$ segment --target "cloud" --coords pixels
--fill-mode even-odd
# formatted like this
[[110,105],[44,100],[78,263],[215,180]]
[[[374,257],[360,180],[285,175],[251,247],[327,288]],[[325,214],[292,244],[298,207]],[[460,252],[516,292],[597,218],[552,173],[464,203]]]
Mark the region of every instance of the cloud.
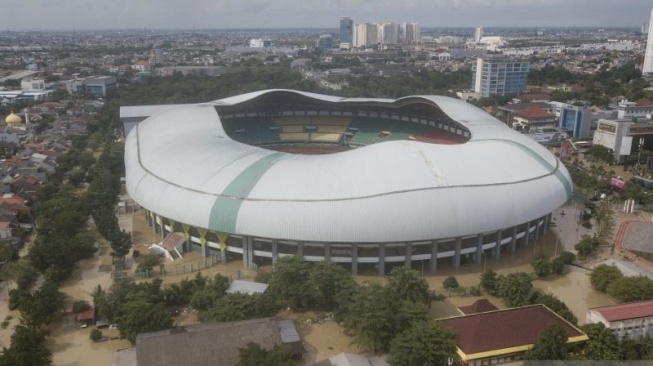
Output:
[[0,27],[22,30],[45,29],[176,28],[240,28],[337,27],[340,16],[350,16],[357,21],[416,21],[424,26],[470,27],[479,24],[494,26],[635,26],[647,21],[653,4],[648,0],[421,0],[180,0],[64,0],[60,1],[44,0],[2,0],[3,19]]

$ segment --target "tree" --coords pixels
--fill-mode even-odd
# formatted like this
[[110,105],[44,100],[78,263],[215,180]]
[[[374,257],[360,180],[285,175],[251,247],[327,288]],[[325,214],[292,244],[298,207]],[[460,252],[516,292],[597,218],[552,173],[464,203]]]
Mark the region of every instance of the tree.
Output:
[[491,295],[495,295],[497,288],[497,275],[495,271],[490,269],[483,272],[480,277],[480,286]]
[[335,263],[323,261],[317,263],[311,267],[308,282],[309,294],[311,298],[311,307],[319,310],[330,311],[335,311],[350,301],[356,289],[356,284],[350,273],[346,271],[343,267]]
[[450,358],[457,359],[457,349],[453,334],[434,321],[421,321],[413,323],[411,327],[403,331],[396,337],[392,341],[388,358],[388,363],[391,365],[411,366],[434,365],[447,365]]
[[278,299],[287,302],[291,309],[305,309],[309,306],[310,298],[309,278],[310,274],[310,264],[306,262],[300,257],[295,256],[291,257],[284,257],[279,259],[271,271],[269,286],[272,293],[276,295]]
[[536,275],[541,278],[546,277],[551,274],[551,266],[548,258],[545,254],[541,253],[534,256],[531,262],[531,265]]
[[99,329],[95,328],[93,329],[92,329],[89,335],[89,338],[94,342],[98,342],[102,339],[103,335],[101,331]]
[[386,286],[391,296],[393,296],[399,300],[407,300],[415,302],[419,302],[427,304],[430,303],[431,295],[429,286],[425,279],[421,278],[418,273],[418,272],[403,266],[395,266],[387,277],[388,282]]
[[352,336],[354,342],[363,348],[372,350],[373,352],[388,351],[390,344],[396,333],[398,319],[396,315],[398,311],[399,305],[393,298],[389,296],[386,290],[380,284],[368,284],[360,287],[358,292],[354,296],[349,315],[345,318],[344,325],[345,331]]
[[448,276],[443,282],[443,288],[448,290],[452,290],[458,288],[459,286],[457,279],[453,276]]
[[0,356],[0,366],[28,365],[33,366],[48,366],[52,365],[51,354],[47,348],[45,342],[47,331],[40,327],[31,326],[21,321],[14,329],[14,333],[12,334],[9,348],[4,348]]
[[539,335],[532,349],[526,352],[524,358],[527,360],[563,360],[567,358],[568,352],[568,345],[567,347],[568,335],[564,328],[557,324],[544,329]]
[[295,364],[292,361],[292,351],[289,346],[282,344],[276,344],[272,350],[263,349],[259,344],[249,342],[245,348],[239,348],[239,361],[237,366],[291,366]]
[[609,285],[613,282],[623,277],[623,275],[619,268],[613,265],[601,264],[593,269],[590,275],[590,281],[593,287],[598,291],[602,292],[606,292]]
[[224,295],[215,301],[212,306],[205,311],[199,312],[199,319],[202,321],[218,321],[220,322],[244,320],[254,318],[269,317],[274,315],[278,311],[278,307],[272,295],[266,293],[262,294],[253,294],[251,295],[238,293]]
[[600,242],[597,237],[587,237],[578,242],[574,247],[578,252],[579,257],[584,258],[592,254],[596,249],[599,246]]
[[538,291],[534,291],[530,298],[529,304],[541,304],[546,306],[560,316],[566,320],[573,324],[577,324],[578,320],[576,317],[566,305],[565,303],[558,299],[555,295],[551,294],[544,294]]
[[622,277],[610,283],[607,288],[607,293],[611,296],[616,298],[623,302],[628,302],[648,300],[653,299],[653,280],[644,276],[635,276],[633,277]]
[[591,324],[587,324],[581,327],[581,330],[586,333],[589,339],[582,347],[580,353],[583,358],[590,360],[616,360],[621,359],[621,349],[617,338],[610,329],[605,327],[603,323],[593,323]]
[[144,296],[140,294],[135,298],[130,300],[126,305],[126,313],[120,318],[120,333],[121,337],[128,340],[134,345],[136,337],[139,333],[152,332],[172,328],[173,324],[169,311],[166,309],[163,303],[152,303]]
[[531,278],[529,274],[522,272],[514,272],[516,273],[511,273],[505,276],[499,276],[497,280],[497,295],[502,298],[503,298],[507,305],[511,307],[523,306],[527,304],[530,291],[532,288]]

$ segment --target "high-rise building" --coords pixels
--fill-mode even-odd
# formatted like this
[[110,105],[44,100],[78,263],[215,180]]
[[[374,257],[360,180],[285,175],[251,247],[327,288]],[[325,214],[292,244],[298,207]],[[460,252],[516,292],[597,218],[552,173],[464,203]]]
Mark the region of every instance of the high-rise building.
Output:
[[352,44],[353,32],[354,23],[352,19],[347,17],[344,17],[340,19],[340,42],[343,43],[347,43]]
[[355,25],[353,44],[356,47],[368,47],[372,46],[377,45],[378,41],[378,25],[373,23],[362,23]]
[[322,49],[329,49],[333,47],[332,37],[329,33],[329,35],[320,35],[317,41],[316,42],[316,47]]
[[525,61],[508,60],[504,59],[478,58],[476,63],[472,63],[472,89],[478,93],[483,97],[488,97],[494,95],[502,95],[522,92],[526,91],[529,67],[529,62]]
[[647,42],[646,50],[643,64],[642,73],[647,74],[653,74],[653,9],[651,15],[649,22],[649,28]]
[[483,36],[483,27],[481,26],[477,26],[475,30],[475,33],[474,40],[476,43],[480,42],[480,41]]
[[418,43],[421,37],[419,24],[412,22],[406,22],[401,25],[401,41],[407,44]]
[[394,45],[399,43],[399,28],[398,24],[394,23],[385,23],[377,25],[378,33],[377,38],[378,42],[384,45]]

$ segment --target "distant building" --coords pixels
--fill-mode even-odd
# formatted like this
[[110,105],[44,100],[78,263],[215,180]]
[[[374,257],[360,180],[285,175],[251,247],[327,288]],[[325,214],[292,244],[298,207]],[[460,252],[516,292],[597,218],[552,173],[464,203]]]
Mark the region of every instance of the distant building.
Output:
[[513,113],[513,120],[512,125],[515,129],[528,131],[535,130],[539,128],[554,127],[557,121],[556,117],[552,114],[533,104],[532,106]]
[[588,108],[576,106],[570,106],[561,108],[559,120],[559,128],[570,136],[576,139],[587,139],[591,137],[590,132],[592,121],[592,111]]
[[410,22],[405,22],[407,23],[402,23],[401,28],[401,37],[402,43],[408,44],[419,43],[421,39],[421,31],[420,27],[418,23]]
[[593,145],[600,145],[613,150],[615,162],[623,162],[624,159],[631,154],[633,138],[629,133],[631,122],[627,120],[612,120],[600,119],[596,130],[593,137]]
[[642,98],[634,102],[631,102],[627,100],[623,100],[616,105],[612,105],[611,108],[617,111],[617,118],[624,119],[640,118],[644,118],[651,119],[651,116],[653,116],[653,102],[646,98]]
[[652,9],[649,24],[649,29],[648,33],[647,44],[642,71],[645,74],[649,74],[653,73],[653,11]]
[[589,309],[586,314],[586,324],[595,323],[601,323],[620,339],[631,339],[635,340],[640,339],[646,336],[653,336],[653,300],[605,306]]
[[66,82],[66,88],[71,95],[77,94],[96,98],[97,97],[104,97],[114,95],[117,91],[117,82],[115,76],[94,76],[81,79],[74,79]]
[[472,89],[485,97],[496,95],[501,95],[525,92],[527,83],[529,67],[529,62],[525,61],[515,61],[502,59],[482,58],[478,58],[476,62],[472,64]]
[[329,49],[333,48],[333,37],[330,35],[320,35],[317,41],[316,42],[316,47],[322,49]]
[[376,46],[378,42],[378,25],[373,23],[362,23],[355,25],[355,29],[353,43],[353,47],[369,47]]
[[39,78],[34,78],[28,77],[21,80],[21,90],[26,91],[43,91],[46,89],[44,80]]
[[478,43],[480,42],[483,36],[483,27],[481,26],[477,26],[475,30],[474,39],[475,42]]
[[533,347],[538,337],[543,330],[554,325],[562,326],[568,337],[567,344],[576,344],[588,340],[588,336],[579,329],[543,305],[527,306],[472,314],[437,320],[441,325],[453,333],[456,340],[457,352],[462,361],[462,365],[470,366],[495,365],[510,363],[522,360],[525,353]]
[[340,43],[346,43],[353,44],[353,40],[354,22],[351,18],[344,17],[340,19],[339,35],[340,33]]
[[399,43],[399,27],[397,23],[383,23],[377,25],[377,40],[382,46],[395,45]]
[[249,47],[252,48],[262,48],[269,47],[271,46],[271,42],[270,40],[258,39],[251,39],[249,42]]
[[185,76],[191,75],[196,76],[209,76],[209,77],[221,75],[224,72],[225,68],[224,66],[169,66],[167,67],[161,67],[156,69],[156,74],[160,76],[170,76],[176,73],[180,73]]

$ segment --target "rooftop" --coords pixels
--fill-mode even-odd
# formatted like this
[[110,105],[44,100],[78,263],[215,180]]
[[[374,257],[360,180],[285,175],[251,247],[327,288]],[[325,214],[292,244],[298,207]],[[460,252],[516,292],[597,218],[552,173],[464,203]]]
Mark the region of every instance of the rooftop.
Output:
[[466,361],[528,350],[532,347],[541,331],[553,325],[561,325],[569,337],[569,343],[573,343],[587,340],[587,336],[577,328],[543,305],[535,305],[448,318],[439,320],[442,325],[454,333],[460,356]]
[[610,322],[623,320],[640,318],[653,316],[653,299],[648,301],[644,301],[599,307],[590,309],[590,311],[598,312],[605,319]]
[[269,285],[263,283],[259,283],[250,281],[240,280],[234,280],[226,291],[228,293],[239,293],[251,295],[257,293],[262,293],[266,291]]

